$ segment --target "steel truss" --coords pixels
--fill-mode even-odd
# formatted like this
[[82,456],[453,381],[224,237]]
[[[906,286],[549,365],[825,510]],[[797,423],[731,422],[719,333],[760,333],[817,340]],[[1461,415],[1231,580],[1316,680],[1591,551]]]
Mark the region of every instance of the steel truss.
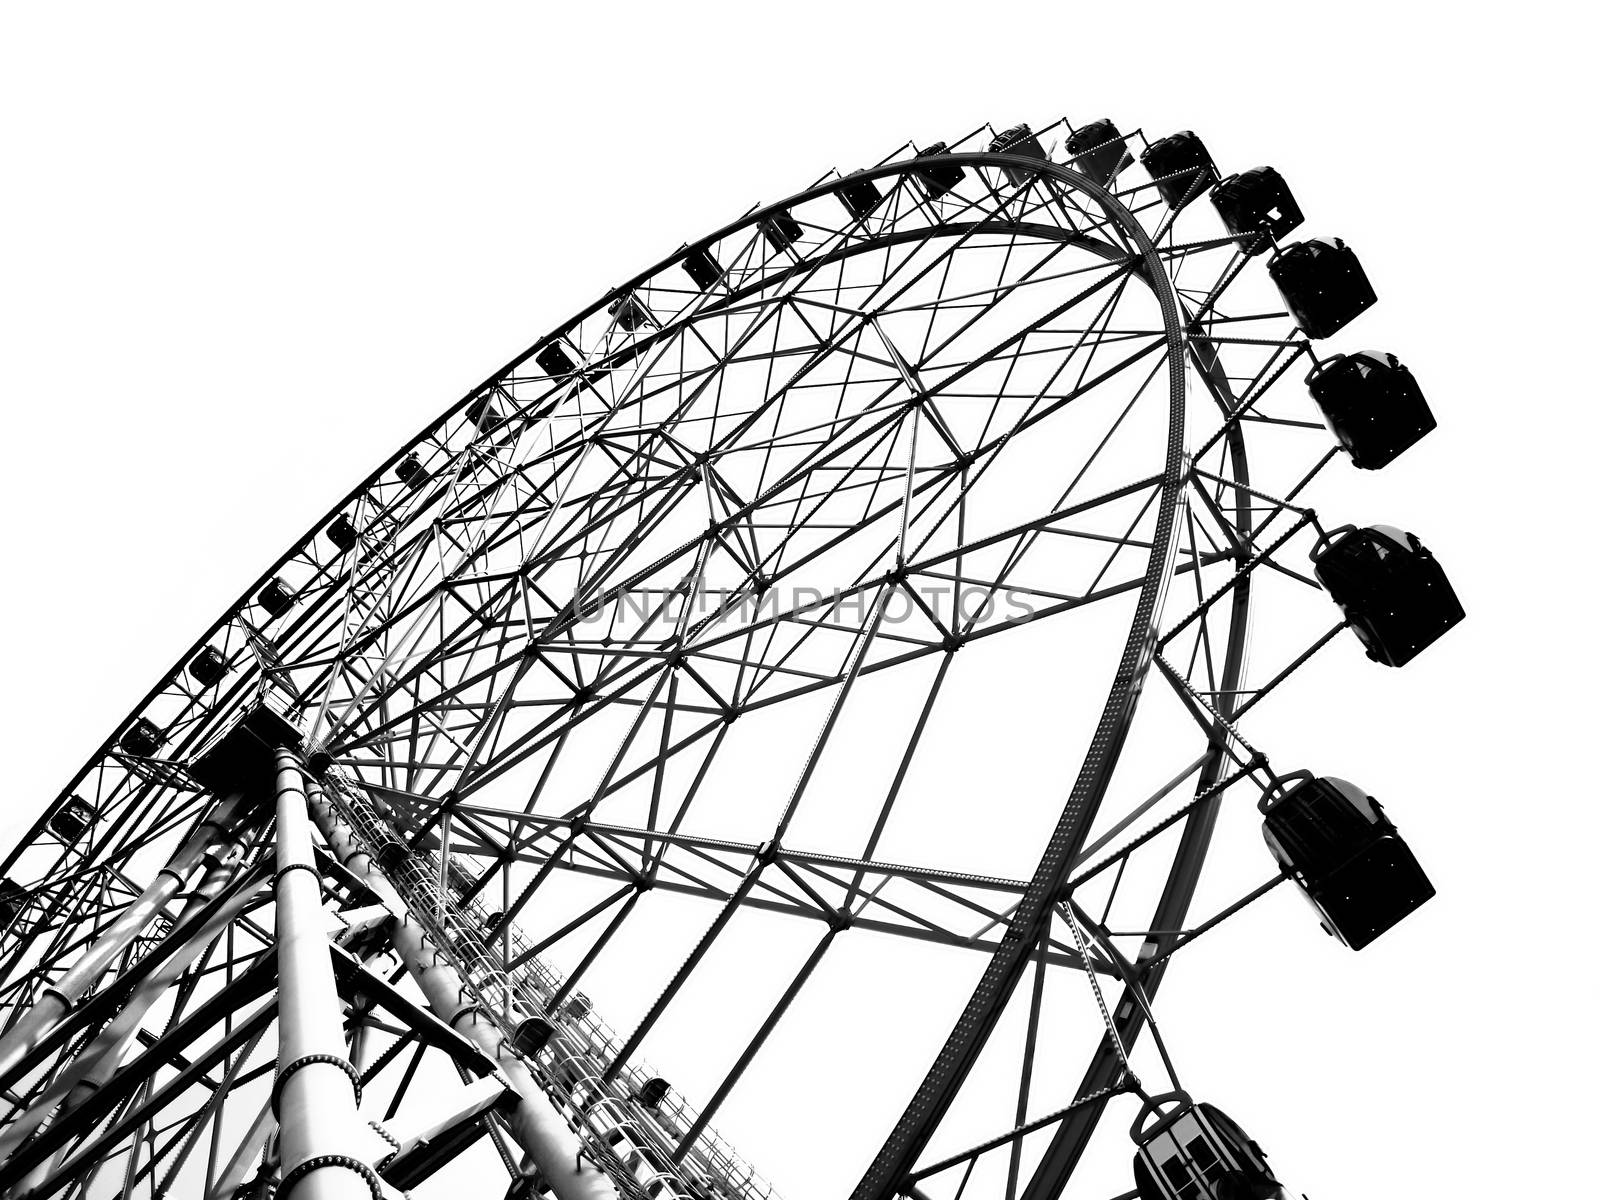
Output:
[[[353,491],[205,633],[63,792],[93,814],[79,833],[44,817],[3,867],[26,894],[0,943],[1,1186],[13,1195],[385,1196],[498,1168],[523,1195],[765,1198],[773,1190],[713,1129],[805,1012],[836,947],[864,938],[950,962],[950,1031],[865,1160],[854,1198],[1060,1195],[1112,1103],[1146,1072],[1174,1073],[1165,1045],[1141,1037],[1173,955],[1278,882],[1266,866],[1209,916],[1189,914],[1222,805],[1253,801],[1277,778],[1243,720],[1305,667],[1340,628],[1301,563],[1321,526],[1299,497],[1335,455],[1283,377],[1313,354],[1234,242],[1196,211],[1175,217],[1136,168],[1103,186],[1072,163],[984,151],[982,131],[934,157],[906,149],[751,213],[617,288],[475,388]],[[968,668],[1034,645],[1062,654],[1083,629],[1082,658],[1044,660],[1105,699],[1064,747],[1078,758],[1065,799],[1046,797],[1015,873],[966,868],[969,835],[998,828],[983,796],[952,806],[929,771],[977,694]],[[755,920],[799,948],[788,972],[750,994],[723,1047],[678,1056],[720,1062],[697,1109],[641,1057],[673,1058],[672,1019],[707,995],[740,1001],[722,949],[733,924]],[[219,799],[194,777],[195,758],[263,704],[299,730],[265,777]],[[702,914],[681,956],[622,995],[636,1010],[625,1036],[598,1015],[638,929],[663,929]],[[1071,1027],[1083,1072],[1072,1091],[1035,1066]],[[877,719],[874,769],[839,775],[851,731]],[[1269,602],[1276,636],[1259,673],[1245,659],[1253,609]],[[818,817],[844,791],[855,815],[842,835]],[[752,727],[792,752],[752,760]],[[224,668],[207,680],[187,665],[208,646]],[[929,186],[930,169],[961,176],[948,190]]]

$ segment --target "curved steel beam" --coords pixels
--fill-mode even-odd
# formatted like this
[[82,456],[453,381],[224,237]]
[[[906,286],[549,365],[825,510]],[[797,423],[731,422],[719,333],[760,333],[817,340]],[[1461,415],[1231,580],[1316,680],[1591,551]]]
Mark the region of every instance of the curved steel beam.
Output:
[[1161,308],[1167,348],[1169,392],[1169,424],[1161,494],[1150,553],[1133,620],[1100,720],[1071,792],[1011,924],[957,1022],[897,1124],[854,1191],[852,1200],[888,1200],[901,1192],[921,1154],[966,1079],[1029,962],[1106,791],[1133,718],[1142,684],[1152,659],[1155,632],[1177,544],[1177,519],[1186,485],[1183,446],[1185,398],[1185,328],[1175,292],[1155,246],[1141,224],[1107,189],[1064,167],[1015,155],[941,155],[937,162],[1003,167],[1048,179],[1086,195],[1116,223],[1144,261],[1144,275]]
[[[1252,577],[1244,575],[1233,591],[1220,692],[1214,700],[1221,719],[1214,728],[1211,749],[1195,787],[1199,796],[1216,786],[1226,763],[1226,726],[1237,708],[1247,658]],[[1177,931],[1183,927],[1215,825],[1221,794],[1198,806],[1185,818],[1173,866],[1148,928],[1158,931]],[[1057,1200],[1083,1153],[1110,1097],[1103,1097],[1063,1117],[1022,1195],[1022,1200]],[[1142,996],[1126,987],[1112,1013],[1122,1050],[1130,1050],[1147,1023],[1145,1004],[1156,994],[1171,959],[1154,964],[1135,982]],[[1197,371],[1226,417],[1238,402],[1214,348],[1190,322],[1190,354]],[[1248,540],[1253,520],[1247,489],[1250,477],[1243,427],[1235,423],[1227,437],[1236,497],[1233,518],[1236,529]],[[1088,1097],[1115,1083],[1122,1066],[1116,1047],[1107,1035],[1096,1049],[1076,1095]],[[1177,932],[1156,932],[1141,947],[1140,962],[1150,960],[1177,942]]]

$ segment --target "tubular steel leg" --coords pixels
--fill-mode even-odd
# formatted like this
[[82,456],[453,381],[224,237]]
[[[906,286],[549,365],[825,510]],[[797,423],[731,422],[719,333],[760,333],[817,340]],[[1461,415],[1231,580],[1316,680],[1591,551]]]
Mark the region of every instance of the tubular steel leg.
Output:
[[[135,990],[117,1015],[57,1078],[27,1112],[11,1123],[0,1137],[0,1161],[4,1161],[63,1101],[71,1109],[99,1090],[120,1065],[147,1012],[226,926],[255,900],[257,888],[247,887],[197,931],[186,928],[186,923],[209,905],[233,876],[238,866],[237,844],[220,855],[215,851],[207,855],[209,866],[199,885],[188,898],[171,936],[183,938],[186,944]],[[23,1192],[36,1179],[24,1180]]]
[[475,1005],[455,969],[436,949],[421,925],[410,915],[405,902],[374,861],[358,845],[318,785],[311,784],[311,812],[338,860],[367,884],[375,894],[392,906],[398,918],[393,935],[396,949],[436,1015],[479,1047],[498,1067],[520,1100],[506,1120],[512,1133],[559,1200],[616,1200],[617,1194],[608,1176],[585,1157],[582,1143],[555,1108],[521,1058],[509,1047],[499,1026]]
[[[98,1092],[76,1109],[58,1112],[56,1119],[0,1165],[0,1190],[11,1190],[37,1165],[65,1146],[78,1142],[72,1158],[31,1193],[40,1200],[81,1180],[129,1137],[142,1138],[140,1131],[155,1113],[191,1088],[210,1081],[212,1071],[269,1027],[276,1015],[275,999],[246,1010],[271,988],[276,962],[262,957],[170,1026],[147,1051],[128,1063]],[[213,1036],[225,1027],[220,1039]]]
[[58,980],[46,987],[30,1010],[0,1040],[0,1076],[5,1076],[43,1038],[170,902],[213,844],[226,838],[237,838],[235,830],[242,815],[243,801],[237,794],[218,803],[190,834],[144,890]]
[[292,751],[277,752],[277,853],[276,902],[279,1017],[278,1075],[275,1088],[281,1132],[282,1200],[368,1200],[377,1191],[375,1174],[353,1153],[361,1140],[356,1098],[357,1076],[347,1057],[340,1004],[330,960],[322,906],[321,876],[313,862],[313,847],[302,774]]

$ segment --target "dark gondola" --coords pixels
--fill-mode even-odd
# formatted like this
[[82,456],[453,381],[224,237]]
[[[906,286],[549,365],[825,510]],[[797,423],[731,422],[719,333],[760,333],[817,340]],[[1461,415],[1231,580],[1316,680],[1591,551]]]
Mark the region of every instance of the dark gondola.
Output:
[[1258,254],[1269,247],[1273,239],[1281,238],[1303,223],[1303,215],[1287,184],[1275,169],[1263,166],[1233,175],[1217,184],[1212,193],[1213,203],[1227,230],[1238,239],[1241,251],[1249,255]]
[[1347,527],[1333,531],[1311,554],[1316,577],[1341,609],[1372,660],[1394,667],[1404,666],[1464,618],[1464,611],[1442,567],[1416,536],[1391,526]]
[[786,210],[781,210],[770,215],[762,221],[760,226],[764,236],[775,251],[784,251],[801,237],[803,230],[799,222]]
[[357,543],[359,536],[357,531],[347,515],[341,513],[328,526],[326,532],[329,539],[339,551],[348,551]]
[[615,320],[618,326],[625,331],[632,332],[653,322],[648,309],[633,296],[624,296],[616,299],[608,307],[607,311]]
[[[931,163],[914,169],[911,174],[929,200],[938,199],[958,186],[965,173],[959,165]],[[936,142],[917,151],[918,158],[932,158],[950,153],[945,142]]]
[[[1028,125],[1024,123],[1008,128],[995,136],[989,146],[989,152],[1032,158],[1044,161],[1048,156]],[[1013,185],[1019,185],[1033,174],[1025,169],[1006,167],[1005,172]]]
[[1318,238],[1292,245],[1271,260],[1268,270],[1290,313],[1303,332],[1310,338],[1321,339],[1336,333],[1377,301],[1376,294],[1353,251],[1338,238]]
[[295,598],[294,593],[280,576],[275,576],[257,593],[256,601],[271,617],[277,617],[293,606]]
[[165,741],[165,735],[147,718],[139,717],[125,731],[119,740],[120,747],[127,753],[136,757],[152,757]]
[[1180,131],[1152,143],[1139,158],[1154,181],[1158,193],[1169,207],[1178,208],[1200,195],[1218,181],[1219,176],[1211,156],[1201,139],[1191,131]]
[[417,452],[412,452],[397,464],[394,472],[395,476],[413,490],[420,488],[426,483],[429,477],[429,472],[422,466]]
[[1394,355],[1375,351],[1362,351],[1325,360],[1307,376],[1307,386],[1329,427],[1358,468],[1372,470],[1387,465],[1436,427],[1435,419],[1412,373]]
[[1100,119],[1081,126],[1066,138],[1066,154],[1072,161],[1070,165],[1097,184],[1104,185],[1133,161],[1127,150],[1125,138],[1110,119]]
[[1179,1091],[1151,1097],[1140,1111],[1131,1132],[1137,1148],[1134,1164],[1136,1191],[1141,1200],[1281,1200],[1285,1195],[1283,1186],[1274,1176],[1261,1149],[1229,1116],[1210,1104],[1194,1102],[1186,1093]]
[[575,363],[560,343],[551,343],[535,354],[534,359],[540,369],[553,378],[558,378],[572,372]]
[[226,660],[214,647],[206,646],[191,659],[187,668],[191,676],[204,686],[209,687],[222,679],[227,672]]
[[1324,929],[1352,949],[1362,949],[1436,894],[1410,849],[1374,798],[1346,780],[1305,776],[1263,802],[1263,835],[1274,857],[1318,912]]
[[883,199],[882,192],[872,180],[851,178],[845,181],[837,193],[841,201],[851,216],[859,220],[868,215]]
[[90,827],[96,814],[94,809],[87,802],[77,795],[72,795],[49,818],[49,829],[64,843],[73,843]]
[[697,287],[703,290],[710,289],[720,278],[723,271],[709,250],[703,248],[691,252],[684,257],[682,264],[683,268]]

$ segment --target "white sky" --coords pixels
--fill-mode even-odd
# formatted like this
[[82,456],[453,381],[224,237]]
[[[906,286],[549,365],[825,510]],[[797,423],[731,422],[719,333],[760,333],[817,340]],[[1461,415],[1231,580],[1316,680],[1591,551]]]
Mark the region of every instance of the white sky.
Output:
[[1577,1180],[1564,1155],[1589,1140],[1592,965],[1582,940],[1596,828],[1586,770],[1593,717],[1591,462],[1597,427],[1587,357],[1595,247],[1583,214],[1596,194],[1580,37],[1548,4],[1521,4],[1517,28],[1363,3],[1298,12],[1279,3],[1070,8],[1066,5],[809,4],[778,7],[690,4],[550,9],[278,4],[253,20],[221,5],[9,9],[0,30],[0,395],[10,424],[3,470],[6,584],[0,591],[1,748],[7,767],[0,837],[22,830],[172,660],[262,568],[406,436],[549,327],[678,244],[839,168],[872,162],[902,141],[953,138],[979,124],[1111,116],[1124,129],[1200,131],[1224,171],[1270,162],[1289,178],[1314,234],[1339,234],[1358,249],[1382,300],[1340,344],[1397,350],[1423,381],[1442,427],[1391,470],[1358,479],[1363,501],[1339,519],[1394,522],[1420,532],[1449,568],[1469,620],[1404,673],[1372,669],[1363,692],[1302,700],[1308,728],[1359,705],[1374,744],[1328,748],[1313,767],[1357,778],[1387,802],[1442,894],[1391,938],[1356,956],[1321,936],[1286,889],[1212,937],[1210,968],[1174,971],[1163,994],[1163,1026],[1196,1089],[1228,1107],[1313,1197],[1534,1194]]

